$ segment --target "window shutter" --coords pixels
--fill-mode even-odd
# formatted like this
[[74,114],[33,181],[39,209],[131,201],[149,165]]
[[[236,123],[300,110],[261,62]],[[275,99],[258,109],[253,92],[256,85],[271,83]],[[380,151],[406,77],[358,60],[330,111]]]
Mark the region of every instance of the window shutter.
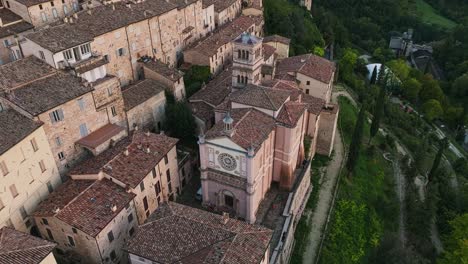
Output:
[[63,120],[64,118],[64,114],[62,109],[58,109],[58,113],[59,113],[60,120]]
[[50,112],[49,114],[52,124],[56,123],[53,113],[55,112]]

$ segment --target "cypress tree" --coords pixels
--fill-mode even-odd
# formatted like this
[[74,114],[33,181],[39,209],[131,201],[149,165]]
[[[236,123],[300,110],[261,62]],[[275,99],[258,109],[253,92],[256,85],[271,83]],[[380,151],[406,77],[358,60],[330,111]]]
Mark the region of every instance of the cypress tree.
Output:
[[378,72],[377,79],[375,84],[379,85],[383,85],[385,74],[386,76],[385,67],[385,63],[386,62],[382,63],[379,71]]
[[348,175],[353,172],[358,160],[361,146],[362,142],[363,132],[364,123],[365,119],[365,115],[366,107],[364,103],[360,110],[356,124],[354,130],[352,139],[349,150],[347,163],[346,166],[348,170]]
[[444,151],[448,145],[448,140],[449,139],[445,138],[441,140],[439,147],[439,149],[436,155],[432,166],[430,171],[428,175],[428,182],[431,182],[440,164],[442,157]]
[[387,74],[384,78],[384,83],[385,84],[381,85],[380,90],[375,107],[374,108],[372,123],[370,129],[370,133],[369,144],[374,136],[376,135],[379,129],[380,125],[381,118],[383,117],[386,94],[386,90]]
[[375,66],[372,72],[372,74],[370,80],[370,84],[372,85],[376,83],[377,79],[377,66]]

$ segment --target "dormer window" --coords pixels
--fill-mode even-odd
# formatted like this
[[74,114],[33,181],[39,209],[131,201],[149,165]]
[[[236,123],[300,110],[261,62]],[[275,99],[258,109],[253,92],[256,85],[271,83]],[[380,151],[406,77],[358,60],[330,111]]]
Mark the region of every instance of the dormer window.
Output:
[[66,60],[68,61],[73,59],[73,56],[71,50],[67,50],[63,52],[63,55],[65,59]]

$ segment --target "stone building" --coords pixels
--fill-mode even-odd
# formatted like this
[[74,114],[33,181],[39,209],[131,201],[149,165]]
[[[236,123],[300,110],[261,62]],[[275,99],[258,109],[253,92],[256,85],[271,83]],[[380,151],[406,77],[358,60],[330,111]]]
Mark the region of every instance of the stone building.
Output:
[[57,167],[45,132],[43,123],[39,121],[34,121],[11,109],[4,109],[0,111],[0,185],[4,188],[0,195],[0,226],[10,226],[20,231],[29,233],[34,225],[34,221],[30,216],[40,202],[44,200],[61,182],[59,172]]
[[214,13],[215,27],[223,26],[225,24],[229,23],[241,14],[242,8],[242,0],[203,0],[203,7],[207,7],[214,4]]
[[192,47],[184,51],[184,61],[191,64],[205,66],[209,66],[211,74],[215,75],[219,73],[228,65],[232,62],[232,41],[236,38],[243,32],[249,32],[259,37],[262,33],[263,23],[263,19],[258,17],[252,17],[242,16],[237,18],[230,23],[222,27],[212,35],[204,39]]
[[127,126],[131,132],[136,128],[148,129],[149,130],[161,131],[165,113],[165,107],[166,101],[165,92],[165,87],[160,83],[151,79],[146,79],[125,88],[122,92],[124,98],[126,117],[128,122]]
[[72,169],[69,173],[72,179],[77,180],[100,179],[104,178],[109,180],[125,189],[126,191],[135,195],[134,202],[137,220],[139,223],[143,223],[150,214],[164,201],[175,200],[181,191],[178,169],[178,164],[176,147],[177,139],[171,138],[161,134],[155,134],[148,132],[144,133],[140,131],[136,131],[130,136],[116,143],[115,145],[96,157],[91,157]]
[[263,16],[263,1],[261,0],[244,0],[243,3],[247,3],[246,4],[242,10],[242,15],[247,16]]
[[0,89],[2,90],[1,103],[20,112],[31,119],[43,122],[43,127],[51,147],[52,153],[60,172],[64,172],[72,165],[86,155],[86,148],[92,153],[97,154],[107,148],[111,143],[126,135],[126,130],[118,124],[125,124],[123,102],[119,84],[115,77],[107,75],[105,69],[96,81],[92,82],[83,81],[83,79],[53,68],[33,56],[25,58],[0,67],[0,75],[4,76],[0,81]]
[[96,180],[69,180],[50,195],[48,199],[41,203],[34,216],[42,236],[56,243],[59,254],[63,254],[69,258],[76,254],[83,263],[117,263],[127,258],[120,249],[135,231],[137,227],[135,208],[133,199],[135,195],[124,188],[107,179],[98,179]]
[[139,59],[143,57],[152,57],[172,66],[182,59],[182,49],[193,43],[206,35],[210,25],[203,22],[209,14],[204,11],[201,0],[150,0],[127,3],[120,2],[99,6],[65,19],[64,23],[44,29],[34,33],[28,34],[27,39],[21,46],[25,55],[34,55],[45,60],[49,64],[56,68],[66,67],[80,61],[88,59],[92,54],[102,56],[109,62],[106,66],[108,73],[118,77],[123,85],[140,78],[139,73]]
[[48,241],[6,227],[0,228],[0,263],[41,264],[55,264],[57,263],[52,252],[56,245]]
[[57,21],[63,18],[81,10],[81,7],[78,0],[1,0],[4,8],[8,9],[19,16],[25,21],[31,24],[35,27],[40,27]]
[[[286,190],[292,190],[298,180],[296,171],[301,168],[304,160],[314,157],[315,152],[329,156],[332,150],[339,110],[337,106],[329,103],[335,66],[330,62],[310,54],[302,56],[287,58],[277,63],[274,48],[268,45],[264,46],[261,38],[244,32],[232,42],[234,61],[231,71],[225,71],[189,99],[193,109],[204,103],[207,109],[203,111],[203,115],[210,116],[206,113],[211,106],[214,113],[215,125],[210,128],[207,122],[203,127],[209,131],[201,134],[199,142],[203,196],[203,203],[209,206],[245,219],[250,223],[255,222],[259,206],[273,182],[278,183],[279,187]],[[264,64],[272,68],[272,77],[264,79],[259,73]],[[310,137],[311,143],[307,154],[304,141],[305,137]],[[330,83],[318,85],[310,85],[309,80],[319,82],[325,80]],[[231,83],[226,81],[231,72]],[[196,110],[194,116],[201,115]],[[264,62],[266,54],[268,64]]]
[[252,225],[231,218],[227,215],[219,215],[175,203],[170,202],[161,206],[157,211],[152,214],[145,224],[141,225],[135,235],[127,244],[125,249],[129,254],[130,264],[156,263],[218,263],[267,264],[269,260],[269,249],[273,231],[258,225]]
[[[14,13],[5,7],[1,7],[1,1],[0,4],[0,65],[19,59],[23,56],[20,51],[12,52],[11,46],[18,45],[17,41],[22,41],[21,35],[32,30],[33,26],[29,23],[25,21],[19,16]],[[17,37],[14,36],[17,35]]]
[[307,54],[286,58],[278,62],[275,79],[294,80],[298,83],[301,90],[305,93],[324,100],[329,103],[331,99],[331,95],[335,76],[335,64],[327,59],[311,54]]
[[146,79],[151,79],[156,81],[164,85],[165,89],[173,94],[176,99],[181,100],[185,98],[185,86],[182,72],[173,67],[170,67],[160,61],[148,58],[146,58],[141,64],[143,74]]
[[267,36],[263,38],[263,43],[268,45],[271,46],[276,49],[276,54],[278,55],[278,59],[282,59],[290,57],[289,56],[290,39],[277,35],[270,35],[272,36]]

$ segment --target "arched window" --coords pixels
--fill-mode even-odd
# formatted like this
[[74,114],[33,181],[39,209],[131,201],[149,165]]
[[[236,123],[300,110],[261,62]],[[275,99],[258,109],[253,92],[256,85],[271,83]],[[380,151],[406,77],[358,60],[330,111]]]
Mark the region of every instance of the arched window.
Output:
[[240,60],[241,56],[241,50],[238,50],[238,57]]
[[246,51],[242,50],[242,59],[245,59],[245,52]]
[[246,55],[245,59],[248,60],[249,58],[249,53],[250,52],[246,51]]
[[240,83],[241,81],[241,77],[239,74],[237,77],[237,83]]

